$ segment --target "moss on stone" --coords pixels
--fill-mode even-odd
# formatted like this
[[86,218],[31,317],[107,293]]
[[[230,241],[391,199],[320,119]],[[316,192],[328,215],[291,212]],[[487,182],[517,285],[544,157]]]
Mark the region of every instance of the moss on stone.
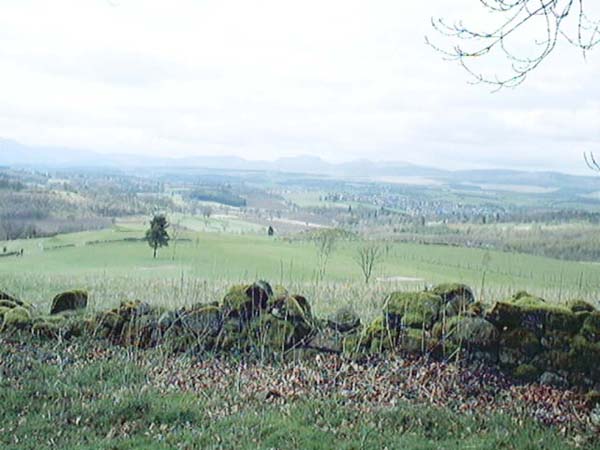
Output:
[[519,350],[528,355],[534,355],[542,350],[540,339],[532,331],[525,329],[515,329],[501,334],[500,343],[501,346]]
[[499,338],[499,333],[495,326],[486,320],[478,317],[458,316],[450,317],[445,323],[438,322],[434,328],[433,335],[438,339],[444,339],[457,344],[461,344],[466,347],[477,348],[491,348],[497,346]]
[[385,309],[385,313],[388,324],[392,328],[399,329],[405,327],[430,329],[438,318],[443,302],[442,298],[438,295],[428,292],[396,292],[389,295],[386,300]]
[[577,333],[581,325],[581,318],[565,307],[556,305],[552,305],[536,297],[522,297],[516,300],[508,302],[497,302],[486,315],[486,319],[493,323],[500,329],[525,328],[542,335],[547,330],[558,331],[565,331],[573,334]]
[[232,287],[223,298],[222,305],[224,313],[227,317],[232,317],[248,320],[256,316],[260,315],[263,311],[267,309],[269,299],[273,296],[273,292],[269,284],[264,281],[260,281],[251,285],[237,285]]
[[522,364],[515,368],[512,374],[516,379],[527,382],[532,382],[537,380],[541,374],[541,370],[533,365],[529,364]]
[[11,309],[22,305],[17,304],[17,303],[11,300],[0,300],[0,308],[6,308]]
[[351,332],[359,328],[361,324],[360,318],[354,311],[354,310],[348,307],[342,307],[327,319],[327,325],[334,330],[343,333]]
[[3,324],[3,329],[13,328],[22,329],[29,327],[32,323],[32,319],[30,311],[24,307],[18,306],[18,307],[10,309],[4,313]]
[[566,307],[570,309],[573,313],[586,312],[593,312],[597,309],[590,303],[580,299],[573,299],[575,300],[570,300],[566,303]]
[[583,323],[581,329],[581,334],[585,336],[589,341],[596,342],[600,341],[600,312],[596,311],[585,315]]
[[83,309],[87,307],[88,297],[88,292],[81,290],[72,290],[57,295],[53,298],[50,314],[56,314],[65,311]]
[[444,311],[446,316],[451,316],[465,313],[469,305],[475,302],[475,298],[472,290],[468,285],[457,283],[446,283],[438,285],[432,289],[432,293],[441,297],[444,305]]
[[537,367],[542,371],[568,371],[572,366],[572,359],[571,354],[572,353],[558,350],[549,350],[538,354],[532,359],[532,364]]

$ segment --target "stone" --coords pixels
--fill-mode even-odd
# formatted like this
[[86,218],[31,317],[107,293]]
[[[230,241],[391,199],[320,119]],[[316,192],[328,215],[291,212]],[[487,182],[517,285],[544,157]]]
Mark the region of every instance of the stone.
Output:
[[399,329],[406,327],[411,328],[420,328],[431,329],[433,325],[438,318],[443,302],[442,298],[438,295],[428,292],[396,292],[389,295],[386,300],[384,310],[388,326],[392,328]]
[[87,291],[77,290],[63,292],[53,298],[50,314],[57,314],[65,311],[83,309],[87,308],[88,296]]

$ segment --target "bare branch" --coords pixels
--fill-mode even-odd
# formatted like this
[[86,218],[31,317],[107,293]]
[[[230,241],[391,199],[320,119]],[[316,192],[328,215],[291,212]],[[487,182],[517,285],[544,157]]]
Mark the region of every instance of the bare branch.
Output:
[[[585,58],[586,53],[600,44],[600,21],[590,19],[585,12],[583,0],[479,0],[484,9],[500,18],[500,25],[491,30],[478,31],[465,25],[460,21],[450,25],[442,19],[432,20],[432,26],[438,33],[457,42],[449,49],[433,44],[427,36],[426,43],[444,55],[446,59],[457,61],[473,78],[473,83],[489,84],[498,89],[505,87],[514,87],[524,82],[529,73],[536,69],[555,49],[561,37],[566,41],[580,50]],[[477,72],[471,64],[477,59],[494,53],[499,53],[510,64],[510,74],[503,77],[485,75]],[[533,41],[533,50],[530,56],[520,56],[515,51],[510,49],[509,43],[523,43],[523,32],[534,26],[539,26],[541,35]]]

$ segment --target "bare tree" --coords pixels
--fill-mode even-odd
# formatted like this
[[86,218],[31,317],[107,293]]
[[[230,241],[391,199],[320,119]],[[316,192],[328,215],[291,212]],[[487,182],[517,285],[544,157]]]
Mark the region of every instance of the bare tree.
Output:
[[204,218],[205,226],[208,226],[209,219],[211,216],[213,212],[213,211],[211,207],[212,206],[207,205],[203,206],[201,211],[202,215]]
[[[438,32],[455,41],[451,49],[433,44],[430,39],[426,38],[427,43],[450,59],[457,61],[472,76],[475,83],[483,83],[492,85],[498,88],[516,86],[522,83],[530,72],[536,69],[555,49],[559,41],[563,39],[582,52],[583,56],[600,44],[600,21],[589,17],[589,4],[584,7],[584,0],[479,0],[483,8],[498,18],[498,23],[487,30],[477,30],[464,25],[462,21],[450,24],[443,19],[432,19],[432,25]],[[506,76],[490,76],[479,73],[472,65],[476,59],[495,53],[506,59],[510,69]],[[524,54],[517,53],[516,46],[524,42],[532,42],[529,51]]]
[[358,248],[357,251],[356,261],[360,268],[366,284],[368,284],[371,278],[375,266],[381,261],[383,254],[380,246],[373,244],[368,244]]
[[315,243],[317,250],[318,267],[317,268],[317,276],[318,280],[322,280],[325,276],[328,262],[331,255],[335,249],[337,237],[337,234],[335,230],[322,230],[315,234],[312,241]]

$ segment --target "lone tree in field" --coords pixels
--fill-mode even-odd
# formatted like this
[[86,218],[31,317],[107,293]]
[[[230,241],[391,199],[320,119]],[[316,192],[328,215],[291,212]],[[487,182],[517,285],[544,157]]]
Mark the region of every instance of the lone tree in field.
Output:
[[[473,82],[488,84],[497,88],[517,86],[525,80],[528,74],[537,68],[556,48],[560,41],[569,43],[582,53],[583,57],[600,44],[600,21],[589,15],[599,11],[598,5],[588,3],[584,6],[584,0],[479,0],[481,8],[490,14],[485,17],[496,18],[497,22],[481,29],[472,28],[460,21],[451,24],[442,19],[432,19],[432,26],[446,38],[453,41],[451,45],[446,47],[432,43],[430,39],[426,38],[427,43],[451,60],[457,61],[473,78]],[[505,75],[486,75],[479,72],[473,65],[475,61],[492,54],[506,61],[508,69]]]
[[158,248],[168,245],[170,238],[168,234],[167,229],[169,226],[165,215],[160,214],[154,216],[150,223],[150,228],[146,231],[146,235],[145,237],[148,243],[153,250],[153,257],[156,258]]
[[373,244],[368,244],[358,248],[355,260],[360,268],[364,278],[365,284],[368,284],[371,278],[375,266],[381,262],[383,254],[380,246]]

